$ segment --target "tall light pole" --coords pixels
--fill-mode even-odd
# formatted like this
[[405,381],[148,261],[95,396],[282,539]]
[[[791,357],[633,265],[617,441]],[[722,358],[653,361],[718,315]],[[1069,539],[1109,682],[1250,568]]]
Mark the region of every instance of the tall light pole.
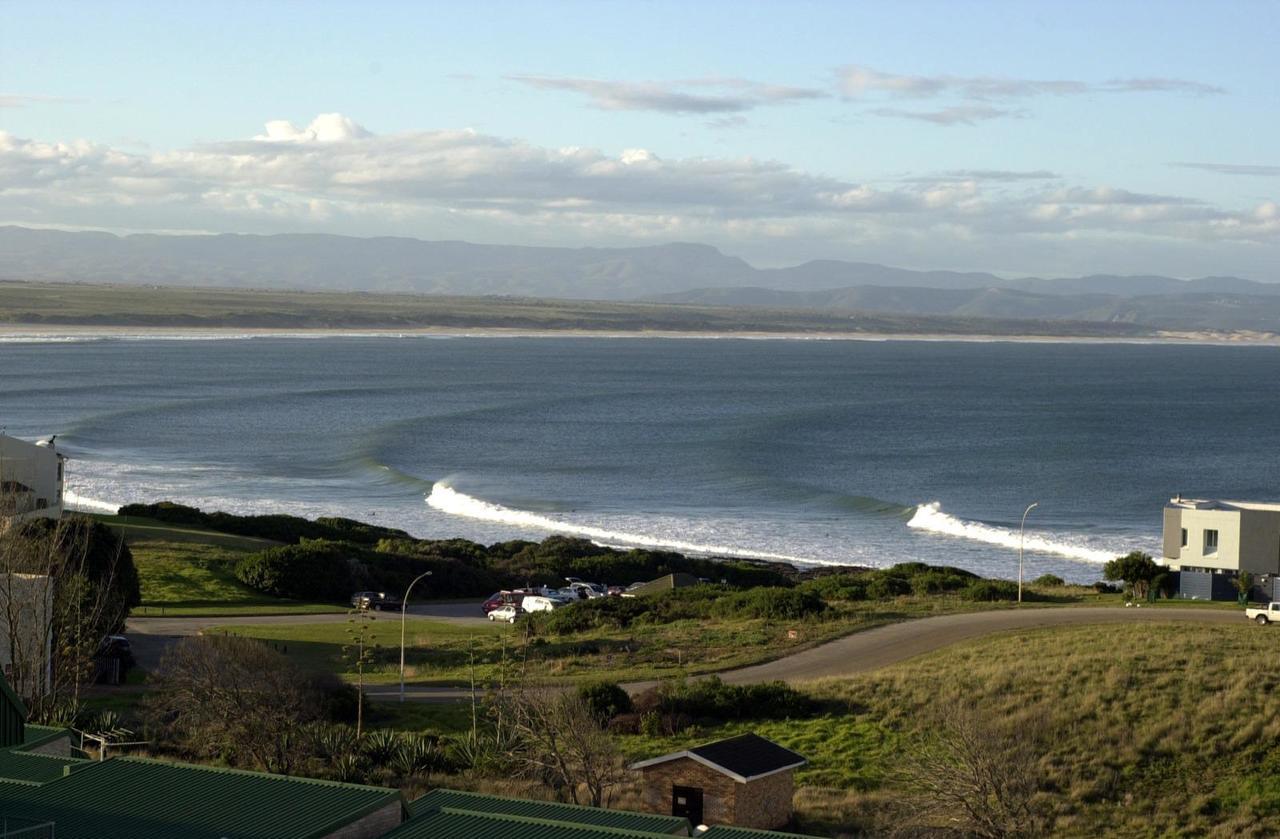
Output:
[[400,679],[399,702],[403,703],[405,699],[405,620],[409,595],[414,585],[424,578],[432,575],[432,571],[427,571],[414,579],[408,586],[402,599],[400,659]]
[[1028,515],[1032,509],[1038,506],[1038,502],[1032,502],[1026,509],[1022,517],[1020,528],[1019,559],[1018,588],[1018,603],[1021,604],[1023,597],[1023,558],[1025,539],[1025,523]]

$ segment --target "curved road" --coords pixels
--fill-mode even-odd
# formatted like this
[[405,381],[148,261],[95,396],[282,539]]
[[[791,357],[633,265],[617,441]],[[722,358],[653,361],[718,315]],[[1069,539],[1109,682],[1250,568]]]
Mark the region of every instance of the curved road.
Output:
[[[1038,607],[947,615],[911,620],[862,631],[770,662],[718,673],[725,682],[737,684],[780,680],[792,683],[848,676],[898,663],[958,642],[1000,632],[1062,626],[1171,621],[1244,625],[1243,610],[1222,610],[1210,608]],[[179,636],[195,634],[208,626],[240,624],[314,623],[347,619],[344,615],[301,615],[206,618],[136,618],[129,621],[128,627],[136,653],[145,666],[152,664],[166,645]],[[447,603],[412,607],[409,613],[462,623],[483,622],[484,618],[475,616],[475,604]],[[407,685],[405,698],[411,701],[452,701],[470,695],[465,689]],[[367,689],[368,696],[391,700],[398,695],[398,686],[378,686]],[[632,693],[654,685],[653,681],[623,685]],[[1258,628],[1262,631],[1280,632],[1280,628]]]

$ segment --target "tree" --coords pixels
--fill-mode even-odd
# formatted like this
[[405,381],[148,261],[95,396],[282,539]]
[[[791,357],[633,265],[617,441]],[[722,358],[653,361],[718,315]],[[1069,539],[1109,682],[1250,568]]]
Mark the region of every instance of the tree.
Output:
[[144,706],[149,735],[161,748],[168,747],[196,757],[221,759],[233,764],[250,765],[268,772],[289,774],[306,754],[307,726],[323,717],[323,695],[299,669],[261,642],[240,636],[192,636],[178,641],[168,650],[150,679],[151,688]]
[[1238,601],[1239,605],[1247,605],[1248,598],[1254,584],[1254,577],[1252,573],[1245,571],[1241,571],[1232,581],[1233,586],[1235,587],[1238,593]]
[[1149,555],[1140,551],[1133,551],[1126,555],[1107,562],[1104,566],[1104,577],[1108,580],[1121,580],[1132,587],[1135,599],[1145,599],[1149,590],[1151,582],[1165,570]]
[[1047,812],[1040,797],[1048,782],[1039,760],[1043,750],[1042,735],[1048,728],[1045,720],[1035,714],[1017,719],[997,718],[971,705],[954,702],[944,705],[926,734],[910,747],[898,772],[898,780],[914,794],[903,804],[907,816],[897,825],[903,836],[944,835],[1001,839],[1047,835]]
[[[560,797],[567,797],[574,803],[601,807],[607,805],[612,791],[624,777],[621,756],[613,739],[604,728],[604,724],[578,693],[547,688],[518,690],[500,695],[495,704],[516,736],[511,741],[509,757],[523,774],[537,779],[553,788]],[[585,787],[585,800],[579,791]]]
[[78,705],[81,689],[94,674],[94,658],[105,636],[121,632],[131,609],[140,602],[139,582],[130,551],[118,533],[83,516],[70,516],[60,519],[36,519],[17,523],[0,519],[0,629],[10,665],[9,682],[27,703],[34,720],[53,720],[62,713],[58,709]]

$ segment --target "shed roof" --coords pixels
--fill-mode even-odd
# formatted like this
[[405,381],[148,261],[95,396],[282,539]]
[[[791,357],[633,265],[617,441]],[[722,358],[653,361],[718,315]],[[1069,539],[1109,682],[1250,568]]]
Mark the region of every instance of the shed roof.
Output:
[[447,807],[423,811],[386,835],[384,839],[505,839],[622,839],[627,836],[636,839],[662,839],[669,834],[594,825],[575,824],[568,822],[492,813],[482,813]]
[[816,839],[807,835],[729,826],[712,826],[706,831],[699,835],[699,839]]
[[748,733],[632,764],[631,769],[639,769],[678,759],[688,758],[731,777],[740,782],[745,782],[804,765],[807,761],[804,757],[769,740],[753,733]]
[[682,817],[645,813],[639,813],[560,803],[528,800],[436,788],[409,804],[410,813],[415,815],[438,809],[462,810],[483,814],[525,817],[589,826],[607,827],[671,835],[689,836],[690,828],[688,821]]
[[[75,762],[68,774],[42,783],[16,779],[0,782],[0,811],[16,817],[55,822],[59,839],[191,839],[311,839],[329,834],[374,811],[403,799],[396,790],[146,759],[121,757],[102,762]],[[38,759],[37,755],[11,756],[9,760]]]

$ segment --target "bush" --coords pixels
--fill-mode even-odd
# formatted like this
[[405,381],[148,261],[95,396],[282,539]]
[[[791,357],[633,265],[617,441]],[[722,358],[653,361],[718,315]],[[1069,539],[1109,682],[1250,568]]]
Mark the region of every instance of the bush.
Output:
[[578,695],[590,712],[599,720],[606,722],[621,714],[629,714],[632,710],[632,703],[629,693],[615,682],[600,681],[579,685]]
[[967,600],[978,602],[1010,601],[1017,601],[1018,591],[1018,585],[1012,581],[980,579],[975,581],[961,591],[962,597]]
[[341,543],[318,541],[309,541],[296,545],[288,545],[269,549],[237,560],[234,567],[234,573],[238,580],[255,589],[274,596],[308,600],[341,601],[350,597],[351,592],[363,588],[366,581],[356,560],[352,558],[352,546]]
[[383,538],[411,538],[402,530],[380,527],[342,518],[323,518],[313,522],[301,517],[286,515],[262,515],[240,516],[219,511],[206,513],[197,508],[165,501],[153,504],[130,504],[120,508],[119,515],[142,517],[174,524],[198,525],[223,533],[259,538],[295,545],[305,539],[326,539],[336,541],[347,541],[371,545]]
[[866,572],[854,574],[843,573],[826,575],[805,581],[797,588],[802,591],[812,592],[826,601],[861,601],[867,599],[867,585],[874,576]]
[[606,597],[576,602],[555,610],[545,616],[542,625],[545,630],[555,635],[567,635],[597,628],[627,628],[636,620],[650,611],[650,600],[638,598]]
[[712,610],[714,614],[725,617],[741,616],[771,620],[796,620],[822,613],[827,607],[820,597],[813,593],[792,588],[765,587],[752,589],[727,596],[716,601]]
[[667,717],[684,715],[695,720],[718,722],[739,719],[781,719],[806,717],[814,711],[815,703],[809,696],[781,682],[741,685],[728,685],[715,676],[690,682],[668,682],[658,688],[656,694],[646,700],[656,711]]
[[884,600],[912,593],[912,585],[908,579],[883,573],[877,574],[867,585],[866,594],[868,599]]
[[1051,574],[1045,574],[1037,578],[1033,581],[1033,585],[1046,588],[1061,587],[1065,585],[1065,581],[1059,576]]

